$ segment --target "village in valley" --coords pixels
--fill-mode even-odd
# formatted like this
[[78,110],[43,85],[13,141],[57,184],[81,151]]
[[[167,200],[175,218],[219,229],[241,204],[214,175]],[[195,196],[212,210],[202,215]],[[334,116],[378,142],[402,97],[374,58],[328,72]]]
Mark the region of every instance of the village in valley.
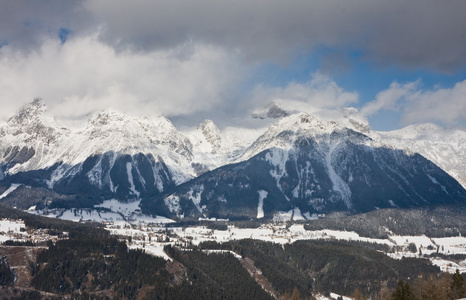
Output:
[[40,245],[45,244],[50,241],[55,242],[60,239],[68,239],[68,232],[52,232],[51,230],[42,228],[35,229],[27,228],[26,227],[22,219],[18,219],[2,218],[0,221],[0,242],[8,244],[8,241],[12,242],[29,243],[33,245]]

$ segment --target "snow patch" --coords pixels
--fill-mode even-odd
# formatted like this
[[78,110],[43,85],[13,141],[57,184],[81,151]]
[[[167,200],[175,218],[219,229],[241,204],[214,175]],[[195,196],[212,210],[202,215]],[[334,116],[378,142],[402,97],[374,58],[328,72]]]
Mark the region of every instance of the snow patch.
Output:
[[393,200],[388,200],[389,204],[393,207],[398,207],[394,202]]
[[100,188],[102,188],[102,163],[102,158],[101,156],[97,164],[87,173],[87,177],[88,177],[90,183]]
[[161,166],[159,161],[156,161],[158,162],[154,165],[152,165],[152,169],[155,182],[155,185],[160,192],[163,192],[164,190],[164,183],[161,176],[159,174],[162,172],[168,179],[169,177],[169,175],[167,175]]
[[98,205],[95,205],[95,207],[98,207],[110,209],[112,211],[121,213],[126,215],[130,213],[134,212],[139,209],[139,206],[141,201],[140,200],[131,202],[124,203],[119,201],[115,199],[110,199],[112,200],[105,200],[102,204]]
[[441,247],[439,252],[446,254],[465,254],[466,252],[466,237],[463,237],[459,236],[457,237],[435,238],[431,239],[435,242],[435,244]]
[[432,259],[431,260],[432,264],[437,266],[440,267],[441,271],[450,273],[452,274],[456,272],[457,269],[461,273],[466,273],[466,267],[452,261],[450,261],[438,258],[434,258]]
[[314,214],[311,215],[310,212],[307,212],[302,215],[308,220],[315,220],[319,219],[318,215],[314,213]]
[[258,191],[259,195],[259,199],[257,213],[257,219],[262,218],[264,217],[264,213],[263,206],[265,197],[266,198],[268,194],[268,192],[263,190],[259,190],[261,191]]
[[1,196],[0,194],[0,199],[3,199],[4,198],[14,191],[20,186],[23,184],[11,184],[11,185]]
[[275,222],[284,222],[291,221],[293,216],[293,210],[289,210],[291,211],[283,212],[279,212],[275,214],[274,213],[273,220]]
[[180,199],[178,196],[174,195],[170,195],[170,196],[164,198],[164,202],[170,211],[170,212],[175,213],[176,213],[178,216],[181,210],[180,203]]
[[331,300],[332,299],[340,299],[340,297],[344,300],[352,300],[352,298],[348,297],[338,294],[334,293],[330,293]]
[[288,160],[288,156],[286,151],[282,149],[271,148],[267,153],[266,152],[265,158],[273,167],[274,168],[270,171],[270,175],[276,180],[276,184],[280,191],[282,189],[280,185],[280,180],[286,173],[286,161]]
[[123,227],[130,224],[159,223],[169,223],[174,221],[165,217],[157,216],[154,217],[142,214],[139,207],[141,200],[130,202],[120,202],[114,198],[109,200],[105,200],[102,204],[93,206],[95,208],[73,209],[58,209],[30,210],[35,207],[31,207],[27,212],[47,217],[75,221],[88,221],[109,223],[122,226]]
[[165,244],[159,243],[149,243],[147,244],[142,244],[144,245],[138,244],[134,244],[129,247],[131,249],[136,249],[143,250],[147,253],[156,256],[160,257],[168,261],[172,261],[172,257],[171,259],[164,251]]
[[126,167],[128,179],[130,186],[130,190],[135,196],[139,198],[140,194],[136,189],[133,179],[132,170],[132,164],[129,162],[127,162],[126,165]]
[[441,185],[434,177],[430,176],[430,174],[426,173],[426,174],[428,177],[432,182],[433,183],[439,185],[441,187],[445,194],[449,194],[448,193],[446,189],[445,186]]
[[338,143],[334,143],[329,145],[329,150],[326,156],[326,163],[328,171],[328,174],[332,182],[333,186],[333,190],[339,192],[348,209],[352,208],[351,197],[351,191],[349,187],[338,174],[337,174],[332,165],[332,155],[336,148],[338,147]]
[[293,211],[293,219],[294,221],[301,220],[305,220],[305,219],[302,215],[300,210],[299,207],[295,207]]
[[15,221],[5,220],[0,220],[0,232],[6,232],[10,231],[18,233],[22,230],[20,229],[23,228],[24,230],[25,226],[24,223],[20,223]]
[[205,207],[201,207],[200,203],[201,201],[201,196],[204,190],[204,185],[203,184],[194,187],[188,192],[189,198],[193,203],[201,214],[203,214],[203,211]]
[[233,255],[235,258],[240,259],[242,258],[242,256],[230,250],[221,250],[209,249],[205,249],[201,251],[208,254],[225,254],[225,253]]

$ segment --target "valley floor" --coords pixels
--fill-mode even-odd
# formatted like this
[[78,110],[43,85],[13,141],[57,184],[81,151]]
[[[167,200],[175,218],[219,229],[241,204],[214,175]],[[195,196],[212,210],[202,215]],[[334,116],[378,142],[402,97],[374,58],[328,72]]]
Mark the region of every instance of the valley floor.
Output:
[[[124,204],[110,199],[94,209],[73,209],[69,210],[59,209],[43,211],[28,211],[58,219],[74,220],[76,225],[89,226],[77,223],[102,223],[110,234],[125,242],[130,249],[140,249],[147,253],[164,259],[169,273],[178,276],[181,283],[186,275],[181,275],[189,269],[179,264],[189,264],[187,257],[203,255],[212,259],[216,254],[228,252],[270,296],[283,295],[283,290],[276,290],[282,287],[279,280],[272,275],[271,271],[261,259],[271,253],[283,252],[286,248],[294,253],[296,261],[299,265],[299,250],[314,246],[312,256],[319,255],[318,249],[341,251],[346,258],[356,261],[363,256],[362,264],[370,263],[370,255],[355,256],[351,251],[364,252],[365,247],[371,248],[372,253],[376,253],[381,260],[390,257],[396,259],[390,261],[403,263],[402,258],[426,258],[443,271],[454,274],[457,270],[461,273],[466,273],[466,238],[461,236],[449,237],[438,237],[397,235],[387,229],[386,238],[375,238],[365,237],[353,231],[345,231],[325,229],[321,230],[307,230],[305,223],[275,222],[265,223],[251,222],[251,224],[222,221],[202,220],[191,226],[173,221],[167,218],[142,216],[138,208],[138,202]],[[22,243],[39,243],[52,242],[57,245],[69,238],[67,234],[53,235],[59,231],[36,230],[26,227],[24,221],[17,219],[2,219],[0,223],[0,241],[8,241]],[[16,262],[8,251],[8,247],[4,246],[3,251],[18,274],[21,269],[28,270],[35,256],[28,252],[22,255],[29,260],[20,263]],[[320,300],[340,298],[339,294],[332,293],[315,297]],[[319,283],[329,279],[308,277],[313,279],[313,286],[319,290]],[[23,247],[24,251],[40,251],[48,247],[33,248]],[[268,248],[259,251],[273,251],[254,253],[255,246]],[[302,290],[307,286],[301,282],[293,282]],[[298,267],[293,276],[304,276]],[[328,292],[339,290],[329,286],[329,289],[320,289]],[[256,228],[242,228],[254,223]],[[32,280],[28,277],[21,275],[21,280]],[[278,263],[271,255],[268,260]],[[331,254],[340,259],[344,259],[338,254]],[[372,250],[383,252],[387,257]],[[347,241],[343,244],[335,241]],[[375,291],[365,290],[369,294]],[[348,295],[352,292],[344,290]]]
[[131,240],[128,244],[130,248],[143,248],[147,252],[164,258],[169,259],[163,249],[167,244],[180,246],[197,245],[206,241],[215,241],[221,243],[233,240],[254,239],[281,244],[292,243],[299,240],[335,240],[354,241],[386,245],[385,254],[398,260],[404,257],[424,257],[428,258],[443,271],[454,273],[457,269],[462,273],[466,273],[466,259],[462,260],[455,259],[454,255],[466,255],[466,237],[461,236],[434,238],[423,235],[419,236],[395,235],[387,230],[387,238],[383,239],[364,237],[353,231],[321,230],[306,230],[302,224],[289,225],[289,223],[279,222],[264,224],[257,228],[239,228],[231,225],[220,230],[210,229],[205,226],[174,227],[165,225],[175,221],[162,217],[152,217],[141,215],[138,209],[139,201],[125,204],[114,200],[108,200],[93,210],[80,209],[43,211],[36,213],[52,217],[76,221],[91,221],[103,223],[112,234],[126,236]]

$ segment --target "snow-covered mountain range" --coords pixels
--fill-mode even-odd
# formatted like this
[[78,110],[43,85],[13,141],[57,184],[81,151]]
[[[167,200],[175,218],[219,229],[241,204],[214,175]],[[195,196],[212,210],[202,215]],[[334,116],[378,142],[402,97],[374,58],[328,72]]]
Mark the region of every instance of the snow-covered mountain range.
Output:
[[170,216],[252,218],[273,217],[287,212],[298,218],[310,217],[313,213],[337,210],[365,211],[381,207],[404,207],[466,201],[466,132],[441,128],[432,124],[413,125],[393,132],[374,132],[356,109],[349,108],[338,111],[313,113],[290,111],[274,104],[250,115],[261,125],[255,129],[231,127],[221,130],[210,120],[206,120],[195,128],[181,132],[165,117],[134,117],[115,112],[102,112],[91,115],[84,127],[66,128],[47,116],[44,103],[37,99],[0,125],[0,197],[1,201],[15,199],[15,204],[21,203],[19,197],[25,189],[39,189],[47,194],[34,202],[40,206],[54,205],[71,207],[92,205],[114,198],[124,201],[142,199],[142,208],[147,212]]

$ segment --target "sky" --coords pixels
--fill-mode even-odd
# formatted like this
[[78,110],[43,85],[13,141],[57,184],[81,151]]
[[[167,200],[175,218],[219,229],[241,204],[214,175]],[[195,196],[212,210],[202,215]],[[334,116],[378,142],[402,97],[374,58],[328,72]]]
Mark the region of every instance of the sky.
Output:
[[355,106],[375,130],[394,130],[410,124],[432,122],[442,126],[466,129],[466,0],[390,0],[238,0],[232,1],[210,0],[66,0],[0,0],[0,119],[8,118],[22,106],[40,96],[48,107],[48,113],[61,120],[82,120],[94,112],[111,109],[134,115],[162,115],[182,123],[194,125],[208,117],[216,122],[238,120],[271,103],[296,104],[329,110]]

